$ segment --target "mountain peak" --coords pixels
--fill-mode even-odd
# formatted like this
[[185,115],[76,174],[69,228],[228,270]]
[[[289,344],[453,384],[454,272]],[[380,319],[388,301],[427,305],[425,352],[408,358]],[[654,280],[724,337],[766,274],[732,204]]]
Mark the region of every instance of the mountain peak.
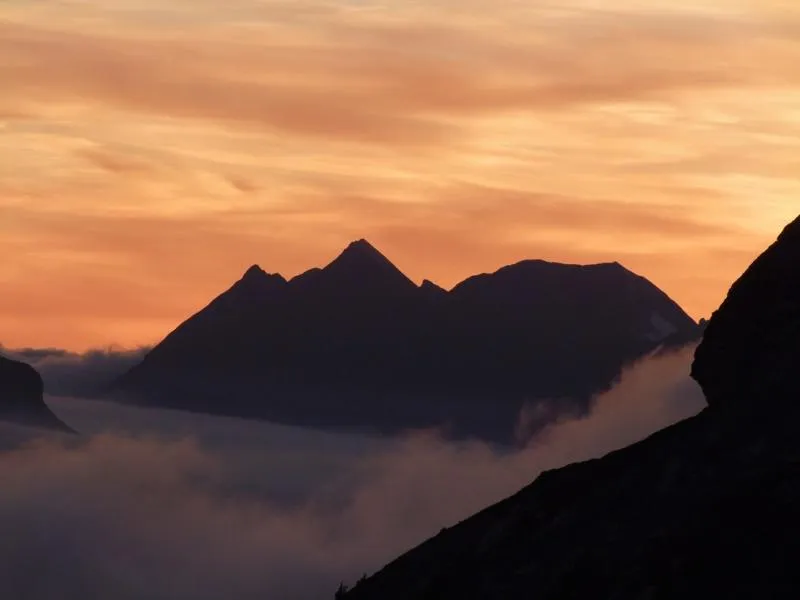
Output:
[[372,250],[373,251],[377,251],[373,245],[369,241],[364,238],[360,238],[351,242],[348,246],[348,248]]
[[255,264],[249,267],[241,278],[229,291],[234,297],[257,298],[263,297],[266,294],[271,294],[281,289],[286,284],[286,280],[279,274],[271,274],[266,272],[259,266]]
[[416,285],[401,272],[396,266],[371,244],[366,239],[360,239],[350,243],[338,257],[318,273],[322,275],[331,276],[338,282],[356,284],[362,287],[366,285],[374,287],[404,287],[416,289]]
[[242,277],[242,280],[259,279],[268,276],[268,275],[259,265],[255,264],[248,268]]
[[351,258],[356,257],[365,260],[377,260],[388,261],[384,255],[380,252],[369,242],[365,239],[361,238],[352,242],[344,249],[339,258],[346,257]]
[[242,282],[270,282],[285,283],[286,281],[283,276],[277,273],[272,274],[265,271],[259,265],[255,264],[250,267],[247,270],[244,274],[241,279]]

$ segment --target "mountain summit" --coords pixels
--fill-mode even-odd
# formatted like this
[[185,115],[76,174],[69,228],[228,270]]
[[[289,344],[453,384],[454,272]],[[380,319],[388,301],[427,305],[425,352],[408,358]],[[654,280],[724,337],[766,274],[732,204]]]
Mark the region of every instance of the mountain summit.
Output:
[[331,263],[327,267],[328,270],[352,271],[368,270],[372,268],[385,272],[390,271],[400,273],[396,268],[387,258],[365,239],[360,239],[350,243],[338,257]]
[[322,269],[313,269],[293,279],[291,283],[296,286],[339,294],[372,292],[389,294],[394,293],[407,293],[417,286],[381,253],[366,240],[362,239],[350,243],[338,257]]
[[418,287],[370,243],[360,240],[353,242],[327,266],[310,270],[288,281],[255,266],[210,305],[183,323],[116,383],[113,395],[126,401],[323,427],[353,427],[392,431],[414,428],[444,427],[455,435],[473,435],[508,442],[523,405],[557,398],[566,412],[584,412],[592,396],[612,383],[625,364],[668,342],[675,343],[697,337],[698,326],[671,300],[648,281],[617,265],[583,266],[527,261],[466,280],[449,292],[427,281]]

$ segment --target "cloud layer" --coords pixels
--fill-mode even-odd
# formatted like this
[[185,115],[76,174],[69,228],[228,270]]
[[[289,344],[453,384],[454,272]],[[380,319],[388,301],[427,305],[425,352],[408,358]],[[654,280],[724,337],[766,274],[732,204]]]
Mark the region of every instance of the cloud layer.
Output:
[[599,399],[592,417],[555,425],[538,443],[518,452],[499,451],[481,443],[448,444],[432,434],[385,440],[318,433],[238,420],[129,408],[76,400],[51,400],[52,407],[71,425],[91,435],[81,441],[42,440],[0,455],[4,491],[0,503],[0,579],[8,597],[81,599],[89,596],[135,599],[203,600],[221,597],[296,600],[331,597],[341,578],[351,582],[431,535],[529,483],[540,471],[602,454],[638,440],[661,427],[696,413],[704,404],[700,391],[687,377],[690,349],[679,353],[647,359],[627,372],[617,387]]
[[41,375],[44,383],[45,393],[60,396],[80,397],[94,395],[119,376],[123,374],[143,359],[149,348],[125,349],[111,347],[102,349],[92,349],[82,353],[77,353],[55,348],[39,348],[5,349],[0,344],[0,352],[7,357],[27,363],[34,367]]

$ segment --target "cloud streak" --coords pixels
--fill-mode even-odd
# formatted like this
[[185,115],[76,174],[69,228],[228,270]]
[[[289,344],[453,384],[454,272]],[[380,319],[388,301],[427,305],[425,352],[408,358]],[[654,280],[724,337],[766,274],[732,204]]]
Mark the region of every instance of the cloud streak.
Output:
[[[114,37],[96,30],[13,23],[0,24],[0,51],[10,58],[0,66],[8,97],[37,101],[86,102],[184,118],[210,119],[247,126],[258,125],[286,133],[392,145],[441,145],[447,136],[460,133],[460,127],[448,127],[443,117],[494,115],[499,112],[561,110],[588,104],[670,99],[671,94],[748,87],[800,85],[794,65],[799,53],[794,27],[775,21],[747,21],[737,18],[612,10],[584,13],[572,18],[552,18],[543,10],[525,17],[539,27],[526,39],[516,36],[519,27],[508,22],[505,31],[492,30],[487,13],[477,13],[487,24],[482,29],[456,18],[448,28],[431,24],[439,9],[434,2],[429,16],[395,10],[388,21],[335,17],[328,21],[283,25],[266,40],[233,28],[198,29],[194,36],[176,36],[174,31],[150,33],[143,29]],[[500,3],[499,11],[515,16],[508,3]],[[303,33],[296,42],[289,41],[299,30]]]
[[[0,279],[15,293],[0,304],[0,328],[13,345],[66,345],[74,349],[114,343],[150,345],[254,262],[290,275],[320,263],[351,239],[365,237],[385,248],[414,279],[431,278],[447,286],[472,273],[531,256],[576,262],[617,259],[668,289],[694,316],[707,316],[723,296],[729,282],[796,212],[800,82],[798,75],[800,17],[786,5],[709,0],[704,3],[612,0],[604,4],[494,1],[399,3],[253,0],[123,4],[92,0],[82,3],[3,3],[0,7],[0,133],[0,251],[15,258],[0,267]],[[68,290],[64,303],[43,302],[49,284]],[[685,273],[688,254],[701,266],[695,276]],[[162,251],[172,241],[181,251]]]

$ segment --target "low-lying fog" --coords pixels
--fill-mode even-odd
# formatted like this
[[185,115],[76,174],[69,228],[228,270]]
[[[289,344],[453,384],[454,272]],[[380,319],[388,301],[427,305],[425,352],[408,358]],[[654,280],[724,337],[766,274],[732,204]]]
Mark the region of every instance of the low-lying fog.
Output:
[[688,377],[692,348],[648,359],[628,371],[613,390],[599,397],[591,417],[556,424],[523,450],[497,450],[483,443],[447,443],[431,432],[393,439],[328,433],[242,420],[129,407],[85,400],[49,397],[48,403],[63,420],[83,434],[80,438],[44,438],[20,428],[0,426],[0,441],[6,449],[27,438],[25,445],[0,452],[0,590],[7,599],[36,600],[102,598],[148,600],[291,600],[332,599],[340,580],[351,583],[430,536],[526,485],[543,470],[605,454],[697,412],[705,405],[700,390]]

